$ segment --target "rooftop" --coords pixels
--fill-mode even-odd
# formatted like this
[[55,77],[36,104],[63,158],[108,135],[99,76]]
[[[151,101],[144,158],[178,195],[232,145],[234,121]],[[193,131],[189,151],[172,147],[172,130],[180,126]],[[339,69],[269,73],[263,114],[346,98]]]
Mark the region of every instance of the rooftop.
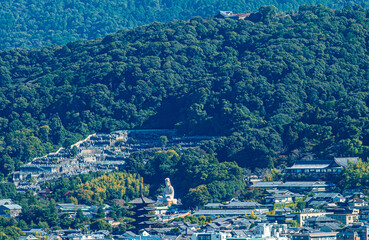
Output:
[[299,188],[312,187],[324,187],[333,186],[333,184],[328,183],[324,181],[295,181],[297,182],[292,181],[290,182],[284,182],[286,183],[280,182],[258,182],[251,186],[253,188],[272,188],[281,187],[279,188],[288,187],[295,187]]
[[142,196],[140,197],[130,201],[129,204],[151,204],[156,202],[146,197]]
[[311,161],[297,161],[290,167],[286,169],[313,169],[328,168],[332,162],[333,161],[325,160],[315,160]]
[[339,165],[343,167],[347,167],[349,163],[350,162],[357,163],[359,161],[359,157],[340,157],[338,158],[334,158],[334,161]]

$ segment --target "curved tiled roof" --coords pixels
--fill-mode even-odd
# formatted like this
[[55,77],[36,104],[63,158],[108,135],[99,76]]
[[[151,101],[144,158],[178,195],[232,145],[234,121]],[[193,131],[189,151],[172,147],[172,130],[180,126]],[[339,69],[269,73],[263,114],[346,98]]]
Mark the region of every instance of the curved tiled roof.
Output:
[[140,197],[130,201],[129,204],[151,204],[156,202],[152,200],[143,196]]
[[339,166],[346,167],[348,166],[349,162],[357,163],[359,160],[359,158],[357,157],[342,157],[338,158],[334,158],[335,164],[336,162]]

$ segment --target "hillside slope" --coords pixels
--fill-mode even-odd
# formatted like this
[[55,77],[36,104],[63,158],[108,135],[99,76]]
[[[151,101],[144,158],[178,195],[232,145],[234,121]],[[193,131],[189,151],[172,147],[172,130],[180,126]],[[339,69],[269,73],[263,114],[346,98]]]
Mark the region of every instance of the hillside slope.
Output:
[[241,167],[262,167],[283,163],[311,154],[318,158],[328,158],[332,156],[368,156],[369,136],[368,102],[369,74],[368,35],[368,11],[360,8],[335,11],[322,7],[307,6],[301,8],[299,13],[294,15],[277,14],[275,7],[264,7],[246,20],[230,20],[194,18],[190,21],[172,21],[167,24],[155,23],[110,35],[101,40],[72,42],[62,47],[57,46],[35,50],[14,50],[0,52],[0,116],[1,152],[0,169],[5,174],[34,156],[44,154],[59,145],[70,145],[89,133],[121,129],[144,128],[176,128],[184,134],[200,134],[225,136],[203,147],[208,153],[216,152],[220,161],[236,161]]
[[111,0],[107,1],[65,0],[41,0],[37,1],[5,0],[0,3],[0,36],[2,40],[0,44],[0,50],[15,48],[37,48],[54,44],[62,45],[72,41],[85,39],[95,39],[124,28],[131,28],[157,21],[166,22],[175,19],[187,20],[194,16],[208,17],[213,16],[220,10],[231,10],[237,12],[254,12],[264,5],[275,5],[280,11],[297,10],[300,4],[320,3],[334,9],[340,9],[347,5],[358,4],[364,7],[368,6],[367,0],[351,1],[325,0],[321,1],[313,0],[234,0],[145,0]]

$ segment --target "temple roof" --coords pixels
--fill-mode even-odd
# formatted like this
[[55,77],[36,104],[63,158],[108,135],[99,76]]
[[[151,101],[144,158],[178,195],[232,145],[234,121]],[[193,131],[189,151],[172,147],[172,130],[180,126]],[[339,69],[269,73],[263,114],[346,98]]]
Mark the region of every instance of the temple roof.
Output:
[[140,197],[130,201],[129,204],[151,204],[156,202],[152,200],[143,196]]
[[334,158],[334,160],[339,166],[346,167],[348,166],[349,162],[357,163],[359,160],[359,158],[357,157],[341,157],[339,158]]
[[287,169],[315,169],[328,168],[331,164],[334,161],[327,161],[323,160],[317,161],[319,160],[315,160],[311,161],[297,161],[289,168]]

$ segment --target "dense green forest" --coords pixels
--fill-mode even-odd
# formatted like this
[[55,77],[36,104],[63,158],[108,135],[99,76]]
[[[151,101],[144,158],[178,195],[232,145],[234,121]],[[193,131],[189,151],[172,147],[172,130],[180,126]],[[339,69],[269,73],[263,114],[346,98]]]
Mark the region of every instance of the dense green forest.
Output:
[[0,170],[4,176],[32,158],[54,150],[59,146],[69,146],[89,133],[138,128],[176,128],[181,133],[189,135],[201,134],[223,136],[206,144],[201,149],[208,154],[215,155],[219,162],[234,161],[240,166],[251,168],[287,164],[306,155],[312,155],[316,158],[330,158],[334,156],[358,156],[366,159],[369,152],[368,108],[369,98],[368,11],[358,6],[334,11],[324,6],[300,6],[298,14],[278,13],[276,7],[265,6],[245,20],[193,18],[189,21],[174,20],[167,23],[155,23],[130,30],[123,30],[99,40],[71,42],[64,46],[53,46],[37,50],[17,49],[0,52]]
[[21,48],[37,48],[48,45],[57,44],[61,45],[75,40],[100,38],[123,28],[131,28],[154,22],[167,22],[173,19],[187,20],[194,16],[208,17],[213,16],[220,10],[230,10],[236,12],[254,12],[264,5],[275,5],[280,11],[297,10],[299,5],[309,3],[320,3],[330,8],[339,9],[347,5],[358,4],[366,8],[369,4],[367,0],[352,1],[348,0],[325,0],[321,1],[313,0],[230,0],[226,1],[220,0],[136,0],[132,1],[124,0],[95,1],[77,0],[43,0],[39,1],[5,0],[0,3],[0,36],[2,40],[0,44],[0,49]]

